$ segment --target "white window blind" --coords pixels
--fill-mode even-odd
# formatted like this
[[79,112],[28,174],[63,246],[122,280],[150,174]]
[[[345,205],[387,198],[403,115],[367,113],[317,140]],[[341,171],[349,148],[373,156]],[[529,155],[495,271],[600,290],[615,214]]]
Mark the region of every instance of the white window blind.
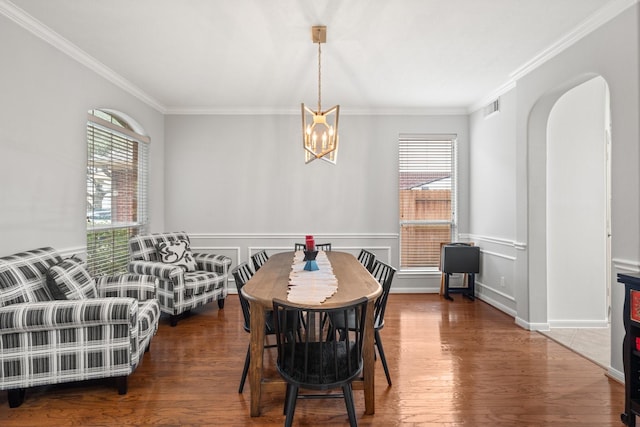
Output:
[[147,231],[148,221],[148,138],[133,132],[124,121],[108,113],[92,109],[89,114],[87,126],[87,145],[88,149],[87,164],[87,266],[93,276],[126,272],[128,259],[128,241],[130,237]]
[[456,223],[455,219],[456,195],[456,164],[455,135],[413,135],[401,134],[399,138],[399,207],[401,252],[400,257],[400,267],[404,269],[439,269],[441,243],[456,241]]

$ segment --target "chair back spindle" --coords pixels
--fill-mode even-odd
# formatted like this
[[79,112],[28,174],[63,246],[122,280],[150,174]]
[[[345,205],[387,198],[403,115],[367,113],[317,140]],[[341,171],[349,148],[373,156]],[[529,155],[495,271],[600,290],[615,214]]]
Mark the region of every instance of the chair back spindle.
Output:
[[257,272],[260,268],[269,258],[269,257],[266,252],[264,249],[257,252],[251,256],[251,259],[254,267],[254,271]]
[[316,250],[321,251],[331,251],[332,249],[332,244],[330,243],[319,243],[321,244],[316,244]]
[[396,270],[396,269],[389,265],[378,260],[376,260],[371,271],[372,274],[380,284],[382,288],[382,292],[375,303],[374,320],[376,329],[381,329],[384,323],[384,315],[391,286]]
[[247,262],[243,262],[234,268],[231,273],[234,278],[234,281],[236,285],[238,295],[240,302],[244,320],[244,328],[248,333],[250,326],[250,309],[248,300],[242,295],[241,289],[250,279],[254,274]]
[[373,267],[376,260],[376,255],[373,253],[364,249],[362,249],[359,254],[357,260],[370,272],[371,272]]

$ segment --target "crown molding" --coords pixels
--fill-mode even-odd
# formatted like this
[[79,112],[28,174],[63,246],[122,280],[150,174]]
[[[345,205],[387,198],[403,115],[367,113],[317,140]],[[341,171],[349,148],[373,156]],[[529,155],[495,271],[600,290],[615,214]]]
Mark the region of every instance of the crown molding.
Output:
[[47,26],[24,11],[8,0],[0,0],[0,14],[5,16],[37,37],[48,43],[65,54],[107,80],[140,100],[161,113],[164,113],[166,109],[160,102],[147,94],[138,87],[60,35]]
[[[42,23],[8,0],[0,0],[0,13],[17,24],[107,80],[161,113],[177,115],[290,115],[299,114],[299,109],[255,108],[188,108],[165,106],[138,87]],[[640,0],[614,0],[596,12],[572,31],[511,73],[508,81],[477,102],[466,107],[418,108],[342,109],[341,114],[346,115],[467,115],[476,111],[503,94],[514,88],[518,80],[551,59],[627,9],[637,4]]]
[[466,110],[467,114],[471,114],[483,108],[504,94],[510,91],[516,87],[516,83],[515,79],[511,79],[484,97],[479,101],[473,104]]
[[597,11],[566,35],[550,46],[539,53],[530,60],[509,74],[509,80],[491,93],[468,107],[467,113],[470,114],[475,112],[505,93],[515,88],[518,80],[559,54],[627,9],[637,4],[640,0],[615,0]]
[[[350,109],[341,107],[340,116],[352,116],[363,115],[374,116],[379,115],[390,116],[394,115],[411,116],[432,116],[455,115],[468,115],[468,109],[464,107],[426,108],[373,108],[369,109],[363,108],[354,108]],[[296,115],[300,115],[300,108],[294,108],[211,108],[203,107],[199,108],[167,107],[163,114],[172,115]]]
[[467,115],[467,108],[463,106],[459,107],[435,107],[413,108],[403,107],[395,108],[391,107],[387,108],[357,109],[341,109],[341,115],[382,115],[389,116],[393,115],[412,116],[435,116],[458,115]]
[[509,76],[511,80],[516,81],[529,73],[554,57],[623,12],[627,9],[637,4],[639,0],[614,0],[597,11],[566,35],[550,46],[535,56],[530,60],[514,71]]
[[168,115],[252,115],[301,115],[300,108],[270,108],[248,107],[210,108],[212,107],[172,107],[170,106],[166,108],[164,113]]

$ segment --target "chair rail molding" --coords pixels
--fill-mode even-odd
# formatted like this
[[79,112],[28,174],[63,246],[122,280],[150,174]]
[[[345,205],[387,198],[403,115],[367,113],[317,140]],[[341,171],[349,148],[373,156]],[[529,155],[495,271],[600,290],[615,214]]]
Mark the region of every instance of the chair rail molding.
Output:
[[527,249],[527,243],[523,242],[514,242],[514,245],[515,249],[522,251],[528,250]]
[[518,245],[522,245],[526,247],[526,243],[519,243],[513,240],[497,237],[487,236],[483,235],[469,234],[464,235],[460,235],[471,241],[478,242],[484,242],[493,244],[497,245],[510,247],[518,249]]
[[[306,232],[292,233],[189,233],[193,250],[205,251],[217,253],[231,257],[235,266],[244,261],[249,261],[252,254],[260,250],[266,250],[268,254],[279,252],[292,251],[295,243],[304,241],[304,236],[312,233]],[[399,239],[399,233],[314,233],[317,242],[327,241],[332,243],[333,250],[352,253],[355,257],[361,249],[366,249],[376,253],[377,257],[389,264],[393,264],[393,253]]]
[[293,239],[302,239],[309,234],[313,234],[316,239],[399,239],[399,233],[311,233],[308,231],[302,231],[298,233],[189,233],[192,239],[284,239],[288,240]]
[[613,258],[612,263],[616,270],[628,273],[640,273],[640,261],[634,260],[630,260],[618,258]]

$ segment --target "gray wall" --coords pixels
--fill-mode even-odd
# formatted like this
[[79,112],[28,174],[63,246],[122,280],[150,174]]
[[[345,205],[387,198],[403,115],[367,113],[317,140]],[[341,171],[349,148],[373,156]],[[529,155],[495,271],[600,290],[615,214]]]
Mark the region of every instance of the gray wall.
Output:
[[470,239],[481,248],[481,272],[476,279],[476,290],[483,298],[502,310],[515,317],[516,311],[515,289],[518,285],[515,278],[515,262],[517,254],[516,227],[516,91],[512,90],[500,96],[500,112],[486,117],[481,109],[470,115],[470,129],[471,149],[470,162],[471,210]]
[[[227,254],[237,262],[245,261],[255,250],[265,248],[270,253],[293,249],[293,242],[302,242],[305,234],[314,234],[317,241],[331,241],[334,248],[355,253],[365,246],[386,261],[398,266],[398,137],[400,133],[453,133],[458,135],[459,153],[461,232],[468,230],[468,173],[469,167],[468,116],[368,116],[343,114],[340,119],[340,145],[337,166],[318,160],[305,165],[302,144],[300,115],[170,115],[166,117],[166,197],[165,216],[167,229],[188,231],[194,238],[194,246]],[[409,292],[439,289],[439,275],[399,275],[393,288]]]
[[153,228],[163,229],[164,181],[164,122],[161,114],[40,39],[0,15],[0,186],[0,254],[4,255],[48,245],[65,252],[84,251],[86,244],[86,133],[87,111],[92,108],[108,108],[120,111],[136,119],[151,138],[151,183],[150,194]]
[[[86,111],[91,108],[111,108],[135,118],[151,138],[151,210],[153,231],[184,229],[193,234],[196,247],[218,249],[233,256],[236,261],[245,260],[254,249],[287,250],[307,232],[334,243],[337,249],[356,251],[361,247],[372,248],[382,258],[398,265],[397,189],[397,137],[399,133],[458,133],[460,146],[461,233],[482,247],[483,272],[479,280],[480,296],[516,318],[517,323],[532,329],[546,326],[546,119],[556,100],[570,88],[600,74],[610,87],[612,120],[612,170],[613,195],[612,218],[612,272],[640,272],[640,170],[638,5],[633,7],[519,79],[514,88],[502,96],[502,113],[485,121],[479,112],[457,116],[342,116],[341,121],[341,148],[337,167],[318,161],[303,165],[299,116],[164,116],[160,113],[7,19],[0,16],[0,175],[0,255],[48,244],[67,252],[85,247],[85,209]],[[614,374],[622,372],[622,286],[613,284],[612,365]],[[436,291],[439,276],[399,275],[396,291]]]
[[[604,78],[610,88],[612,133],[612,276],[619,272],[636,273],[640,272],[640,224],[639,123],[639,38],[638,33],[639,11],[637,4],[516,81],[516,88],[504,95],[503,111],[495,122],[482,121],[478,112],[471,115],[470,130],[472,144],[471,163],[472,167],[471,182],[482,178],[482,165],[492,165],[503,170],[490,172],[490,178],[484,178],[484,184],[498,183],[500,179],[514,180],[516,186],[508,187],[498,208],[474,186],[471,199],[472,222],[470,229],[471,239],[483,239],[483,267],[490,262],[490,267],[483,271],[480,289],[484,299],[514,315],[518,324],[531,329],[543,329],[547,326],[546,261],[546,137],[548,116],[554,104],[568,89],[599,75]],[[623,287],[612,278],[612,337],[611,374],[622,379],[622,360],[621,353],[623,333],[622,319]],[[495,162],[486,154],[474,149],[481,146],[492,147],[497,158]],[[513,209],[515,204],[515,231],[513,220],[505,220],[501,208]],[[507,287],[500,286],[500,276],[506,277]],[[494,211],[496,216],[482,214]]]

